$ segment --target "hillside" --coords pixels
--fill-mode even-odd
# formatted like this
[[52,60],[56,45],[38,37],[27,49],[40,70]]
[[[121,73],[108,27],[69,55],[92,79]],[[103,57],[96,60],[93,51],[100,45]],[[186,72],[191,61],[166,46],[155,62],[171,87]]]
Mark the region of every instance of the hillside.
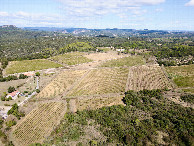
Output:
[[[175,40],[177,39],[151,38],[149,40],[145,38],[123,38],[97,37],[93,38],[77,37],[72,36],[66,37],[56,36],[57,42],[53,41],[54,37],[39,38],[45,43],[40,43],[41,52],[36,54],[29,52],[30,58],[17,58],[18,60],[9,57],[1,59],[2,73],[0,86],[1,96],[0,113],[7,119],[0,121],[1,131],[0,137],[3,144],[20,146],[37,145],[59,145],[128,145],[191,145],[193,141],[193,75],[192,52],[188,52],[192,47],[187,39]],[[171,46],[168,51],[175,50],[172,46],[177,45],[179,40],[183,43],[187,43],[188,47],[185,44],[176,48],[177,50],[182,49],[186,51],[180,52],[181,58],[176,54],[171,53],[165,56],[166,50],[164,45]],[[15,96],[16,100],[6,97],[9,88],[22,92]],[[48,43],[48,38],[56,48],[52,47],[43,48]],[[170,64],[176,59],[180,66],[170,66],[175,64]],[[174,55],[172,60],[164,60],[169,56]],[[55,46],[58,41],[62,44],[60,47]],[[102,47],[102,45],[107,43],[108,45]],[[157,44],[162,42],[162,46]],[[24,74],[28,74],[27,78]],[[180,62],[179,60],[186,59]]]

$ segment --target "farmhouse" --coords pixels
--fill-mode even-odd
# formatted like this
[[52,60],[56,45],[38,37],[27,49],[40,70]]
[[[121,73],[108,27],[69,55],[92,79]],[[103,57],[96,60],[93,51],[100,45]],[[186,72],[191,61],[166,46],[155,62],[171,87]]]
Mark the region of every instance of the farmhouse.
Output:
[[27,76],[29,77],[34,76],[34,73],[32,72],[27,72],[23,74]]
[[7,97],[8,99],[10,97],[15,100],[20,93],[19,91],[15,91],[13,92],[8,94]]

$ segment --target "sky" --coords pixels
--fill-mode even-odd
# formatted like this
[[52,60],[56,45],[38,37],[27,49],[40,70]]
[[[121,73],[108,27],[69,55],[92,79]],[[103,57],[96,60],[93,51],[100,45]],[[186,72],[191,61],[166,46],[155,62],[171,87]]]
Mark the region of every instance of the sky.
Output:
[[0,25],[15,25],[18,27],[46,27],[87,28],[99,29],[106,28],[135,29],[143,29],[166,30],[189,30],[194,31],[194,0],[0,0]]

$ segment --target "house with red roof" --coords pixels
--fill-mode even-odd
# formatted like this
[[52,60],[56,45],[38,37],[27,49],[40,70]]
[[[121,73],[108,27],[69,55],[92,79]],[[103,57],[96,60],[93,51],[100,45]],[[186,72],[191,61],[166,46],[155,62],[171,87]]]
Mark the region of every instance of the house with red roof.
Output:
[[18,96],[20,93],[19,91],[15,91],[13,92],[8,94],[7,97],[8,99],[10,97],[15,100]]
[[24,75],[28,76],[28,77],[36,75],[32,72],[25,72]]

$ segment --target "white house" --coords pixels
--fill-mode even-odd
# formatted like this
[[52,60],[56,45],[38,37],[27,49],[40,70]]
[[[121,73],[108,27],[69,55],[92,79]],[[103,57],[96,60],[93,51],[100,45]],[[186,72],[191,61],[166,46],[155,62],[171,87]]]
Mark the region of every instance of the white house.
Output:
[[121,52],[125,51],[125,49],[116,49],[116,51]]

